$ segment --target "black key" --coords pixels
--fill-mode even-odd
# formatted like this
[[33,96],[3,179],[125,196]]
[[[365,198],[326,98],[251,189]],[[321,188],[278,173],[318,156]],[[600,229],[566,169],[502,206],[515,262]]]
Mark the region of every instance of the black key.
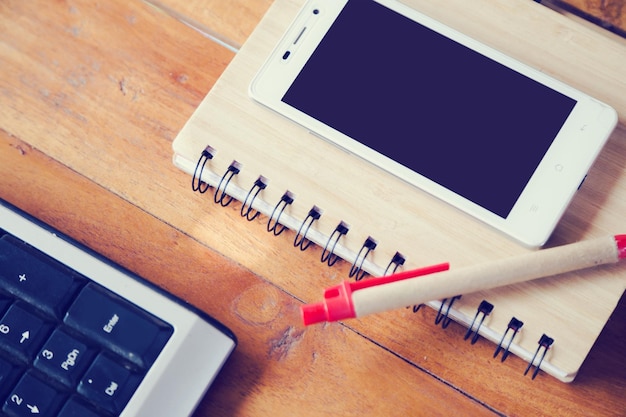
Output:
[[90,407],[84,404],[75,398],[70,398],[66,403],[61,410],[57,416],[58,417],[103,417],[95,411]]
[[0,398],[11,388],[23,371],[18,367],[10,362],[0,357]]
[[4,313],[9,306],[11,305],[14,300],[14,299],[4,295],[0,293],[0,315]]
[[91,402],[113,413],[117,414],[121,412],[137,388],[141,380],[142,376],[131,371],[117,362],[101,354],[94,361],[92,365],[81,380],[77,389],[78,393]]
[[139,309],[127,301],[90,282],[80,293],[70,307],[64,320],[66,324],[130,361],[141,367],[146,368],[152,364],[173,332],[171,326]]
[[19,302],[12,305],[0,320],[0,348],[19,356],[22,361],[30,361],[41,345],[47,336],[51,328],[50,324],[45,321],[25,308]]
[[0,287],[20,298],[38,307],[60,319],[69,301],[80,285],[82,280],[74,276],[65,268],[37,250],[8,235],[0,237]]
[[95,353],[84,343],[62,331],[57,328],[48,339],[37,356],[34,363],[34,367],[58,380],[68,387],[73,387],[77,384],[80,377],[89,364]]
[[64,398],[57,390],[35,377],[30,372],[25,374],[12,391],[4,403],[2,410],[10,417],[31,417],[35,415],[39,417],[50,417],[55,416]]
[[0,357],[0,387],[7,386],[9,383],[9,377],[11,374],[14,367],[11,363],[7,361]]

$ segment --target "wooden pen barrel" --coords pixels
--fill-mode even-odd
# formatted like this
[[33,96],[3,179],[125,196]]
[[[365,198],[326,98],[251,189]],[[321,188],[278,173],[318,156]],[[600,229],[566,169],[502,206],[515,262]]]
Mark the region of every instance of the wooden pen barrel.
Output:
[[609,236],[527,253],[517,256],[457,269],[452,269],[434,274],[363,289],[353,293],[352,297],[357,317],[430,301],[522,282],[587,268],[598,265],[617,262],[620,257],[615,237]]

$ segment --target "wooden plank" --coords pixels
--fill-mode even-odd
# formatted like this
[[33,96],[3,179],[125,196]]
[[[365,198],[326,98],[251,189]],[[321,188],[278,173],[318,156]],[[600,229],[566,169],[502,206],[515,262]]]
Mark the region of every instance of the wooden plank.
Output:
[[214,37],[236,49],[240,48],[270,5],[273,0],[191,0],[187,1],[169,0],[143,0],[205,34],[209,36]]
[[552,0],[552,3],[568,11],[575,13],[599,26],[615,32],[622,36],[626,36],[626,3],[622,0],[613,0],[609,1],[603,0]]

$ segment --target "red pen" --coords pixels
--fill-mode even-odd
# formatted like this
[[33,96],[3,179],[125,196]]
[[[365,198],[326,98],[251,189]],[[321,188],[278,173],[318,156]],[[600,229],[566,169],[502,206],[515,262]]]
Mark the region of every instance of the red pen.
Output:
[[328,288],[324,292],[324,301],[318,303],[301,306],[301,311],[303,319],[305,325],[326,321],[335,321],[347,318],[356,318],[351,296],[353,292],[366,288],[387,284],[393,282],[425,275],[450,269],[448,262],[435,265],[401,272],[392,275],[353,282],[345,281],[342,284]]
[[512,257],[467,267],[449,270],[447,264],[441,264],[379,278],[373,278],[351,283],[348,282],[326,289],[323,302],[301,306],[301,312],[305,325],[326,321],[334,321],[349,318],[354,318],[426,302],[532,280],[600,265],[617,262],[626,257],[626,235],[614,235],[535,251]]

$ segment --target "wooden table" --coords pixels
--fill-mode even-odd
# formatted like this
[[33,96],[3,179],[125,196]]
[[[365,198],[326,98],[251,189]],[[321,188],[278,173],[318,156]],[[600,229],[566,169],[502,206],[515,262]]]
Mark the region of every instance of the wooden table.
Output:
[[[43,1],[3,0],[0,9],[0,196],[211,314],[229,326],[239,336],[239,347],[197,410],[195,416],[432,415],[586,415],[625,416],[626,410],[626,301],[624,297],[573,384],[564,384],[544,375],[534,380],[522,376],[523,362],[513,356],[504,363],[491,359],[494,345],[480,340],[474,346],[463,340],[465,329],[453,323],[445,332],[433,324],[435,312],[423,308],[414,315],[416,329],[424,336],[411,347],[424,355],[418,363],[406,361],[398,352],[358,333],[347,324],[332,324],[305,329],[299,324],[298,309],[302,302],[272,283],[272,274],[299,274],[303,278],[345,274],[341,267],[329,269],[318,262],[321,248],[297,252],[288,238],[268,238],[263,221],[250,223],[240,217],[236,206],[224,209],[191,192],[189,177],[171,165],[171,141],[236,53],[193,28],[240,46],[269,6],[271,0],[163,0],[158,5],[168,13],[140,1]],[[211,216],[206,246],[189,236],[199,216]],[[588,1],[575,4],[591,13],[611,2]],[[624,22],[622,14],[611,21],[616,25]]]

